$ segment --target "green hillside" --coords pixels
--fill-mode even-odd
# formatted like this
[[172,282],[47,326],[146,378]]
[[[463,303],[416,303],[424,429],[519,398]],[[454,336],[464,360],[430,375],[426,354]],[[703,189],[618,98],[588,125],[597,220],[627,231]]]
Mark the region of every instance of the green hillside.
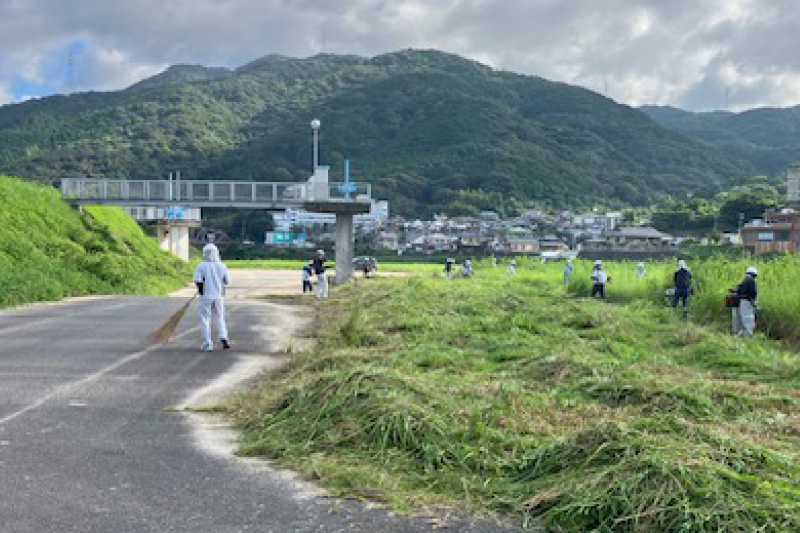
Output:
[[654,120],[666,128],[709,144],[737,159],[744,159],[760,173],[773,174],[782,173],[790,164],[800,161],[800,106],[785,108],[765,108],[736,113],[719,111],[696,113],[669,107],[646,106],[641,109]]
[[713,188],[750,171],[749,165],[657,125],[641,112],[584,89],[533,77],[498,71],[472,61],[435,51],[406,51],[373,57],[321,55],[302,60],[270,55],[233,71],[186,65],[173,67],[124,91],[60,96],[0,107],[0,172],[55,179],[67,176],[154,177],[179,168],[186,179],[305,180],[310,163],[310,118],[323,120],[321,160],[340,172],[342,159],[351,158],[356,179],[367,179],[376,185],[377,195],[392,200],[394,211],[407,214],[445,210],[466,212],[536,201],[561,206],[606,202],[646,203],[665,193]]
[[152,239],[143,234],[138,225],[119,208],[107,207],[87,207],[83,214],[64,203],[57,190],[0,176],[0,284],[4,289],[0,295],[0,307],[36,301],[56,300],[64,297],[94,294],[159,294],[181,286],[188,278],[187,268],[180,260],[160,250]]

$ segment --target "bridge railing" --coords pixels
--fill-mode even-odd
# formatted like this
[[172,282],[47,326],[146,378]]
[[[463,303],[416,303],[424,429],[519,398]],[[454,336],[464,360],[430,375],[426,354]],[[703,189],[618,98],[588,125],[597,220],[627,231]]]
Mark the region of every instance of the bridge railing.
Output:
[[305,201],[368,201],[371,197],[371,185],[363,183],[342,183],[314,184],[306,182],[250,182],[183,180],[179,181],[155,180],[115,180],[66,178],[61,180],[61,191],[66,200],[138,203],[146,204],[150,202],[159,203],[171,202],[227,204],[301,203]]

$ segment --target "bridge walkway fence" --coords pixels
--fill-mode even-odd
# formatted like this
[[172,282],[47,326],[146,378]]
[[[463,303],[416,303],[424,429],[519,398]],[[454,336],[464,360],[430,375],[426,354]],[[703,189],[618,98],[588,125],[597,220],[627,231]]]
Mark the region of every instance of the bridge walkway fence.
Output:
[[304,182],[259,182],[180,180],[126,180],[65,178],[61,180],[61,193],[67,201],[84,204],[98,203],[103,204],[151,206],[178,204],[188,207],[207,207],[222,206],[264,208],[284,208],[288,206],[300,206],[308,202],[369,202],[371,198],[371,185],[363,183],[340,183],[312,184]]

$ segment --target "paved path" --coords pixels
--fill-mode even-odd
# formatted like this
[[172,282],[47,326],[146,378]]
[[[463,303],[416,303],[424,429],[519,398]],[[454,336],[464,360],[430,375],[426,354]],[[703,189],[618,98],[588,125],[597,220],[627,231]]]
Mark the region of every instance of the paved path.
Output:
[[[438,521],[402,517],[358,503],[327,500],[283,473],[275,472],[263,462],[232,457],[232,432],[210,419],[171,408],[209,402],[244,376],[280,361],[276,354],[289,333],[302,324],[303,308],[242,298],[270,283],[270,275],[237,271],[229,305],[231,337],[235,348],[227,352],[200,353],[193,308],[174,342],[167,347],[150,346],[146,337],[185,300],[176,298],[128,297],[88,298],[0,311],[0,532],[214,532],[429,532]],[[448,519],[448,530],[463,532],[513,531],[497,525]]]

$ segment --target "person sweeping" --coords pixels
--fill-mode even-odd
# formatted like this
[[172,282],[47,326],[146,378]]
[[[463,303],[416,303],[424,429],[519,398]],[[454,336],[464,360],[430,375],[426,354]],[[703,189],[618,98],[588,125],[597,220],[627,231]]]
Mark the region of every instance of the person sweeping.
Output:
[[225,265],[221,262],[218,248],[210,242],[203,247],[203,259],[195,271],[194,280],[198,290],[200,304],[199,313],[202,342],[201,349],[208,352],[213,351],[214,345],[211,335],[211,317],[214,316],[217,330],[221,344],[224,349],[230,348],[225,318],[224,301],[225,288],[230,282],[229,274]]

